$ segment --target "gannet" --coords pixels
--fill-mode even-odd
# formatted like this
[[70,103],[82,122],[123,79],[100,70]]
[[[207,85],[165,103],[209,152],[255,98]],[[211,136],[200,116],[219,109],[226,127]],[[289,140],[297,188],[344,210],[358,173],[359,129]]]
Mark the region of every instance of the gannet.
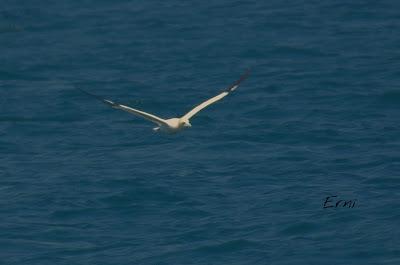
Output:
[[141,117],[157,124],[158,126],[152,129],[155,131],[160,131],[168,133],[176,133],[192,126],[190,120],[193,116],[208,106],[220,100],[232,92],[238,87],[241,82],[247,78],[250,72],[248,69],[240,78],[227,88],[221,93],[205,101],[191,110],[180,118],[163,119],[155,115],[121,104],[115,102],[107,99],[104,99],[98,96],[88,92],[80,88],[77,88],[82,92],[99,100],[115,109],[123,110],[137,116]]

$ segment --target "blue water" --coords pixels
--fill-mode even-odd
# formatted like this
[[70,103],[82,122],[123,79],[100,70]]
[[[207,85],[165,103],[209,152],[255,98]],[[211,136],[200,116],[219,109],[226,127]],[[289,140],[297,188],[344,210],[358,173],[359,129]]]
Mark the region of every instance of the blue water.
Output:
[[[97,264],[199,264],[400,264],[400,192],[400,31],[400,1],[227,1],[125,1],[121,0],[51,1],[21,1],[1,0],[0,27],[0,264],[54,265]],[[77,87],[167,118],[180,115],[232,83],[249,66],[253,73],[233,94],[196,116],[191,122],[193,127],[177,135],[161,135],[152,131],[152,123],[108,107],[78,91]],[[345,200],[357,200],[354,207],[323,208],[327,196]]]

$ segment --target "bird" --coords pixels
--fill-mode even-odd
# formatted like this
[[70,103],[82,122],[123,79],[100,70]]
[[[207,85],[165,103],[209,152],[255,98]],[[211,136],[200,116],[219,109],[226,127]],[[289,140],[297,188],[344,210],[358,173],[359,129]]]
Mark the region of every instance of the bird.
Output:
[[97,99],[115,109],[121,110],[143,118],[157,124],[157,127],[153,128],[154,131],[159,131],[167,133],[172,134],[176,133],[188,128],[192,127],[190,119],[199,112],[210,105],[220,100],[228,95],[232,92],[238,87],[240,83],[248,77],[250,73],[250,68],[244,73],[242,74],[238,80],[237,80],[227,88],[217,95],[203,102],[192,109],[181,117],[174,118],[164,119],[152,114],[121,104],[115,102],[101,97],[86,91],[80,88],[76,88],[82,92],[88,95]]

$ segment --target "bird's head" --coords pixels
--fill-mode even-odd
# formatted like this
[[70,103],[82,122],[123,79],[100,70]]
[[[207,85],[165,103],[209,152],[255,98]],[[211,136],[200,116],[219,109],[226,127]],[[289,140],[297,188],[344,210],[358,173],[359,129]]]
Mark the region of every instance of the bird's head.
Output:
[[180,120],[181,125],[186,128],[190,128],[191,126],[190,122],[187,120]]

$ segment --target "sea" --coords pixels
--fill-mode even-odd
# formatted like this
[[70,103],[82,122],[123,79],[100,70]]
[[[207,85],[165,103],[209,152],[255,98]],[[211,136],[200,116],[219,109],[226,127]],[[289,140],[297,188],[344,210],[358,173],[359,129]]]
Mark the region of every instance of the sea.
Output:
[[[49,1],[0,0],[0,265],[228,265],[351,264],[400,265],[400,2],[395,0],[318,1],[314,0],[223,0],[207,1],[115,0]],[[155,124],[125,112],[111,108],[80,90],[166,118],[179,117],[203,101],[220,93],[241,76],[247,69],[251,69],[249,77],[231,94],[200,112],[191,119],[192,127],[177,134],[154,133]]]

